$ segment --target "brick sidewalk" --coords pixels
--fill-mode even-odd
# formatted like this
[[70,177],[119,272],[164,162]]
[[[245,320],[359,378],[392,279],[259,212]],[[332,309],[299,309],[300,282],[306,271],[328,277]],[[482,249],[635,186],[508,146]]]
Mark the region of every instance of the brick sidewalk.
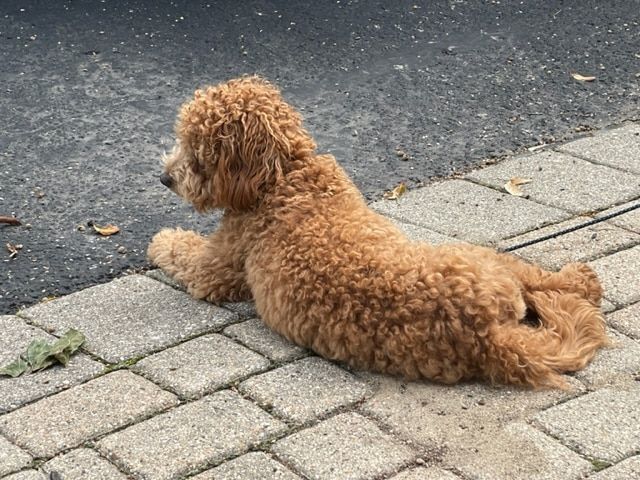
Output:
[[[598,273],[605,287],[607,322],[617,347],[600,352],[592,364],[571,378],[572,391],[532,391],[474,383],[448,387],[426,383],[407,383],[390,377],[346,370],[287,342],[262,326],[251,304],[232,304],[219,308],[190,298],[159,272],[126,277],[0,318],[0,365],[9,362],[35,338],[52,338],[74,326],[88,337],[82,354],[75,355],[67,368],[56,367],[30,376],[0,380],[0,478],[13,480],[76,479],[359,479],[430,480],[483,479],[631,479],[640,477],[640,209],[608,221],[519,250],[517,254],[555,270],[567,261],[588,261]],[[448,180],[409,192],[397,202],[379,200],[372,207],[395,220],[411,237],[437,243],[460,240],[501,247],[513,245],[637,203],[640,196],[640,125],[628,124],[568,144],[509,159],[457,179]],[[504,194],[501,186],[513,176],[532,178],[524,199]]]

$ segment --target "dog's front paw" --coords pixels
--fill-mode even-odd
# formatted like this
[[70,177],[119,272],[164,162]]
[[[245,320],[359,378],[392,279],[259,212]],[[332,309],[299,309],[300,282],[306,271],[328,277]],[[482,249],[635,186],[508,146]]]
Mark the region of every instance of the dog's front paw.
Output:
[[151,263],[159,267],[164,268],[171,264],[171,260],[174,256],[173,246],[175,237],[179,233],[179,229],[172,229],[166,228],[155,234],[150,243],[147,250],[147,256]]

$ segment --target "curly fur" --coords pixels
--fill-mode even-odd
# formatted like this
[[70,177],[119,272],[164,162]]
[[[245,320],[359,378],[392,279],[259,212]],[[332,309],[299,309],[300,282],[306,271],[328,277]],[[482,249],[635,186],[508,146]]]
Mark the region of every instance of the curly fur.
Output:
[[[566,385],[561,372],[580,370],[607,341],[599,305],[603,291],[594,272],[584,264],[569,264],[556,274],[487,248],[463,244],[436,247],[408,240],[393,224],[368,208],[363,198],[332,156],[316,154],[314,141],[302,126],[301,116],[285,102],[276,88],[258,77],[245,77],[199,91],[181,109],[176,128],[178,143],[165,162],[165,172],[173,181],[172,189],[202,212],[217,208],[226,210],[218,230],[207,237],[183,230],[163,230],[154,237],[147,252],[151,261],[184,284],[192,296],[215,303],[253,299],[264,322],[286,338],[327,358],[346,362],[355,367],[404,376],[409,379],[425,378],[447,383],[473,378],[536,387]],[[533,314],[539,319],[537,326],[524,321]]]

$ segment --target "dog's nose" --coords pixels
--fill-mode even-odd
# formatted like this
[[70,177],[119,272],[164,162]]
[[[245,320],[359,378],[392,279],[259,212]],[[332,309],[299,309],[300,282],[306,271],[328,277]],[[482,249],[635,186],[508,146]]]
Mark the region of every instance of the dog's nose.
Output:
[[160,181],[162,184],[168,188],[171,188],[173,185],[173,178],[169,175],[165,173],[164,173],[160,175]]

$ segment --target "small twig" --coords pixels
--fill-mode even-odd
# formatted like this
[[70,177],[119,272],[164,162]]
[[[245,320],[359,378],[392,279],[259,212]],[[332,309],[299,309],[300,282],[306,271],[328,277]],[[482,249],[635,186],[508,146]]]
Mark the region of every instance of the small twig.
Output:
[[18,219],[14,217],[4,216],[0,216],[0,223],[3,223],[16,226],[22,225],[22,224]]

